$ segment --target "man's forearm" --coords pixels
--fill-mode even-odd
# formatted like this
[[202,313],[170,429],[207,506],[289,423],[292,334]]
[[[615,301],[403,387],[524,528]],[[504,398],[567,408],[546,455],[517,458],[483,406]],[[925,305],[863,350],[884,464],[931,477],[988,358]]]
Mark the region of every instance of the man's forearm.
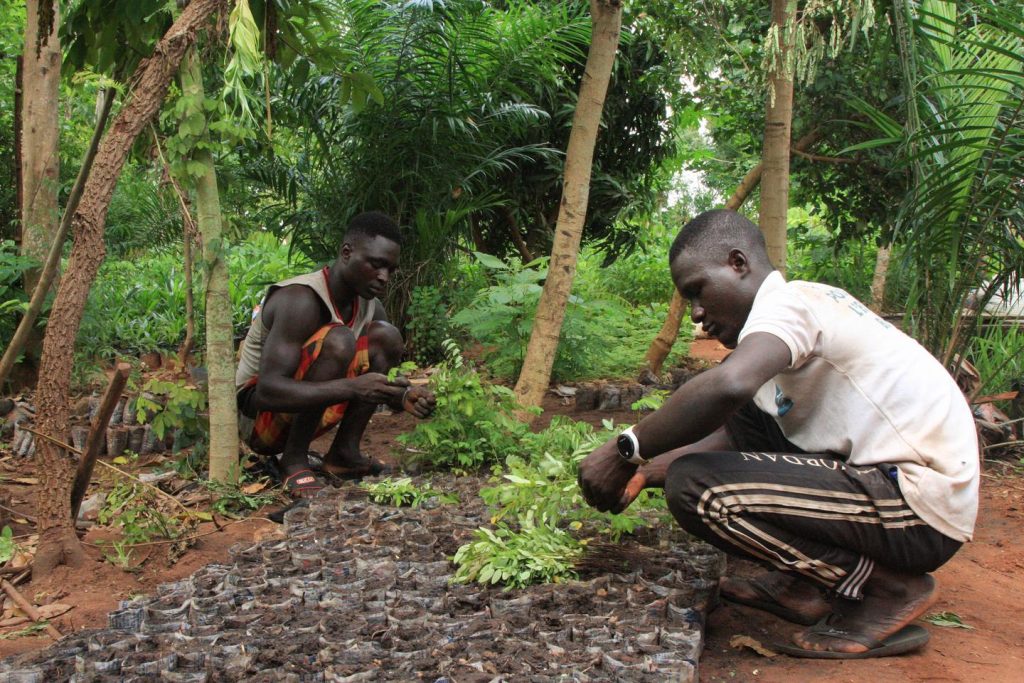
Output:
[[634,429],[640,446],[640,454],[646,458],[653,458],[699,441],[711,435],[723,425],[728,416],[750,399],[752,394],[747,387],[734,383],[724,367],[720,366],[699,375],[679,388],[664,404],[661,408],[641,421]]
[[294,413],[322,409],[335,404],[349,401],[357,398],[350,379],[339,379],[323,381],[300,381],[288,378],[260,378],[256,386],[255,403],[258,409],[275,412]]

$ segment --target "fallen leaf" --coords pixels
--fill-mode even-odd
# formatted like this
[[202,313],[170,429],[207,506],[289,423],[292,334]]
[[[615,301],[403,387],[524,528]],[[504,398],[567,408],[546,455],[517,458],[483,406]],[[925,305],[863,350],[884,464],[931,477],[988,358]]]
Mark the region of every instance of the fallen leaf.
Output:
[[267,481],[263,480],[247,484],[241,487],[241,491],[246,494],[250,495],[256,493],[265,489],[267,485]]
[[0,628],[3,628],[20,625],[26,623],[30,621],[27,617],[21,616],[16,616],[1,620],[0,621]]
[[764,657],[771,658],[778,656],[779,654],[764,646],[759,640],[743,635],[733,635],[729,642],[730,647],[737,649],[747,648]]
[[973,629],[974,627],[964,623],[959,615],[953,612],[941,612],[939,613],[934,613],[925,617],[924,620],[936,626],[951,628]]
[[38,607],[38,611],[41,618],[49,620],[61,615],[71,610],[74,606],[62,603],[52,603]]

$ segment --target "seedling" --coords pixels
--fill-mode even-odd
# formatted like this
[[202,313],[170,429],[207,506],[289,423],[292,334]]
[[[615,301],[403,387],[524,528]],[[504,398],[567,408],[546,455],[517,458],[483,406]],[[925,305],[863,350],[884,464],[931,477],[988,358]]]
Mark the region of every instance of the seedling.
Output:
[[428,501],[434,499],[443,504],[452,504],[458,502],[458,497],[429,487],[418,487],[413,483],[411,478],[396,479],[385,479],[375,483],[362,483],[362,488],[367,491],[371,500],[378,503],[390,504],[399,507],[404,506],[416,508]]

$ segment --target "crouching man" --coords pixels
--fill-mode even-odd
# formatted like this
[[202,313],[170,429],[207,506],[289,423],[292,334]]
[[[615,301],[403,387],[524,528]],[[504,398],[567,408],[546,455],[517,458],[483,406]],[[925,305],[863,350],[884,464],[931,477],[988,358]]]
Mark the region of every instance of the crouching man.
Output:
[[725,361],[679,388],[660,409],[596,450],[581,463],[579,481],[586,500],[597,509],[620,512],[646,487],[664,487],[670,511],[683,528],[732,555],[761,562],[773,570],[753,580],[722,579],[722,596],[808,626],[780,648],[791,655],[822,658],[858,658],[889,655],[916,649],[928,641],[928,632],[912,623],[937,600],[937,583],[929,573],[945,563],[972,534],[978,507],[979,461],[975,427],[966,400],[946,370],[920,345],[840,289],[810,282],[788,282],[771,267],[759,228],[735,212],[720,210],[701,214],[682,229],[668,253],[674,283],[690,304],[692,319],[733,351]]
[[401,238],[397,225],[384,214],[373,212],[357,215],[350,223],[333,265],[270,286],[241,348],[236,383],[241,436],[255,452],[270,456],[279,454],[284,486],[295,497],[309,496],[324,487],[323,479],[310,468],[308,453],[311,441],[338,424],[338,431],[321,465],[327,474],[350,477],[381,473],[384,465],[361,454],[359,443],[377,405],[384,403],[422,418],[431,414],[435,405],[434,394],[424,387],[411,387],[403,377],[390,382],[385,373],[400,363],[405,345],[398,330],[387,321],[380,298],[399,262]]

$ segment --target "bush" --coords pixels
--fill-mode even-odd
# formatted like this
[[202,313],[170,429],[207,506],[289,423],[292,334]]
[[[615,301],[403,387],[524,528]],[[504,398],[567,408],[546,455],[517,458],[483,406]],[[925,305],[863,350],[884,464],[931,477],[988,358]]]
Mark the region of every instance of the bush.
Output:
[[453,467],[459,469],[474,469],[502,462],[507,455],[517,451],[523,438],[529,431],[529,427],[514,416],[518,406],[509,388],[484,382],[477,372],[464,362],[457,348],[448,343],[449,359],[439,365],[431,378],[431,385],[438,403],[432,420],[418,423],[413,431],[398,437],[399,442],[405,445],[413,455],[410,459],[438,467]]
[[[104,262],[90,293],[78,338],[78,353],[86,358],[110,358],[118,354],[137,354],[152,351],[175,349],[185,337],[185,278],[180,245],[150,252],[133,260]],[[255,233],[228,250],[231,302],[235,335],[243,334],[251,322],[252,311],[262,298],[268,285],[312,269],[313,265],[305,261],[292,261],[287,246],[268,233]],[[200,349],[204,338],[204,311],[205,299],[202,286],[201,259],[197,256],[193,287],[196,310],[196,345]]]
[[15,312],[22,311],[27,304],[28,296],[22,291],[22,279],[24,271],[36,264],[33,260],[20,255],[14,242],[9,240],[1,240],[0,245],[0,341],[5,349],[11,340],[20,318]]
[[[581,287],[590,291],[584,294],[573,294],[568,303],[552,372],[552,380],[561,381],[601,377],[621,377],[633,375],[640,366],[650,342],[663,322],[668,307],[661,303],[636,306],[616,297],[598,294],[600,286],[584,281]],[[522,265],[516,260],[506,264],[493,257],[477,254],[481,264],[490,271],[496,283],[480,290],[469,306],[453,316],[452,321],[466,331],[472,340],[481,345],[483,358],[490,373],[498,378],[516,378],[521,369],[546,273],[546,258]]]

